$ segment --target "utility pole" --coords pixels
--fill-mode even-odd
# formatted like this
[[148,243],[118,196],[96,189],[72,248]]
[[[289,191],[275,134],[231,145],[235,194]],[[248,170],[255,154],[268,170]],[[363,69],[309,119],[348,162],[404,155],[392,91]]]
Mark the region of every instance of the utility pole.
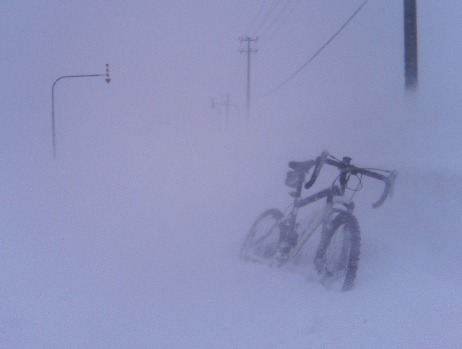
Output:
[[259,51],[251,48],[251,42],[256,42],[258,39],[258,37],[254,38],[251,38],[247,36],[248,37],[241,37],[240,40],[241,42],[246,41],[247,43],[247,49],[241,49],[240,53],[246,52],[247,54],[247,118],[251,117],[250,116],[250,79],[251,53],[255,53]]
[[238,112],[240,112],[238,107],[235,105],[230,103],[230,99],[229,94],[227,94],[225,100],[225,102],[219,103],[220,102],[215,102],[214,98],[212,98],[212,109],[215,109],[220,106],[224,106],[226,109],[226,119],[229,120],[230,110],[231,107],[235,108]]
[[418,77],[418,62],[417,39],[417,18],[416,0],[404,0],[404,51],[405,55],[404,59],[405,69],[405,88],[409,91],[414,91],[417,89]]

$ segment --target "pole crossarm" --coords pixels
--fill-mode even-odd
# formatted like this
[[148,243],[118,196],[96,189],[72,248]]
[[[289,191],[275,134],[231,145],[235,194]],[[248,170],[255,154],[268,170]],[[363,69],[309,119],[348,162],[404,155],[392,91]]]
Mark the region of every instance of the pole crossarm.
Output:
[[229,119],[230,111],[230,107],[233,107],[240,115],[240,109],[234,104],[230,103],[230,99],[229,95],[226,95],[226,99],[225,102],[216,102],[214,98],[212,98],[212,106],[211,104],[212,109],[219,109],[216,107],[225,107],[226,109],[226,115],[227,119]]

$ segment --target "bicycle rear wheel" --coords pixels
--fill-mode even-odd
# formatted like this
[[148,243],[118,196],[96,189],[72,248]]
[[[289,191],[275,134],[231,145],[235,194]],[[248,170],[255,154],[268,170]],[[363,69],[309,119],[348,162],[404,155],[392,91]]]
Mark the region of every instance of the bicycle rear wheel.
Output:
[[272,259],[278,248],[280,234],[279,221],[284,215],[279,209],[269,209],[265,211],[256,219],[246,237],[240,252],[240,258],[246,261],[264,262]]
[[323,231],[315,259],[315,266],[322,283],[328,288],[337,290],[346,291],[352,288],[355,280],[358,266],[360,251],[360,236],[359,225],[356,218],[351,214],[347,212],[341,212],[331,221]]

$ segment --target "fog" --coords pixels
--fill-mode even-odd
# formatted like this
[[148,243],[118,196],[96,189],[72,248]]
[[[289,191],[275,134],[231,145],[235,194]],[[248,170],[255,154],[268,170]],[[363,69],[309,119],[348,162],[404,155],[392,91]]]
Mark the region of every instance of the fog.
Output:
[[[460,276],[457,267],[460,263],[461,172],[462,84],[460,33],[462,4],[454,0],[418,2],[419,85],[415,93],[404,91],[403,1],[370,0],[318,56],[283,86],[279,86],[321,48],[364,1],[198,1],[155,1],[150,2],[91,1],[4,2],[0,4],[2,82],[0,86],[1,133],[0,202],[2,227],[0,238],[0,347],[5,348],[282,348],[456,347],[462,339],[458,327],[462,319]],[[269,207],[285,208],[290,202],[284,182],[288,161],[313,159],[325,149],[337,157],[351,156],[357,166],[397,169],[399,174],[393,198],[375,211],[370,206],[380,195],[383,186],[369,179],[355,200],[362,236],[362,249],[356,288],[347,293],[334,293],[313,281],[311,265],[303,270],[277,270],[238,261],[239,246],[257,214]],[[52,149],[51,88],[57,78],[68,75],[104,74],[109,63],[111,82],[107,84],[102,77],[63,79],[55,85],[56,159]],[[245,36],[258,37],[251,58],[251,114],[246,116],[246,50]],[[232,105],[227,112],[223,105],[228,94]]]

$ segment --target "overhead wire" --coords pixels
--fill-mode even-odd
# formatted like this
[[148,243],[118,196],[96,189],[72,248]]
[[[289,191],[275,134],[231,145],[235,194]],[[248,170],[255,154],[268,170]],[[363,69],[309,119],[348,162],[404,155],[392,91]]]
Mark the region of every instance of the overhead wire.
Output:
[[[268,34],[264,33],[258,35],[264,37],[263,41],[259,44],[259,49],[261,49],[273,41],[267,39],[265,40],[266,37],[270,37],[274,35],[286,22],[291,16],[302,0],[298,0],[292,3],[292,0],[288,0],[282,9],[272,22],[274,24],[267,29]],[[289,4],[292,4],[292,7],[290,8]]]
[[[260,5],[253,19],[245,32],[246,36],[253,32],[252,29],[257,24],[259,28],[266,22],[266,18],[268,14],[277,1],[278,0],[273,0],[272,4],[271,4],[269,9],[264,10],[268,0],[262,0]],[[244,70],[237,63],[239,59],[236,60],[233,71],[232,76],[227,85],[227,89],[228,93],[232,91],[237,83],[237,82],[241,81],[246,78],[244,75],[240,75]],[[262,16],[265,12],[265,16],[260,22],[259,20]],[[240,56],[240,53],[235,57],[237,58]]]
[[[275,32],[290,16],[301,1],[302,0],[296,0],[294,3],[293,0],[273,0],[270,2],[267,0],[262,0],[259,7],[248,28],[244,35],[254,34],[261,35],[265,37]],[[233,90],[238,82],[244,80],[243,70],[239,69],[238,65],[234,64],[234,67],[232,75],[227,85],[227,89],[228,93]],[[269,41],[263,42],[264,47]],[[256,27],[256,30],[252,29]]]
[[[268,31],[272,30],[273,27],[277,24],[288,7],[291,4],[292,0],[286,0],[282,5],[282,6],[279,11],[275,13],[275,14],[271,19],[266,26],[262,27],[258,35],[263,35]],[[281,6],[278,5],[282,2],[278,2],[276,5],[276,8]]]
[[263,11],[264,5],[265,7],[266,0],[262,0],[261,4],[258,10],[256,15],[249,26],[247,30],[245,31],[246,35],[248,34],[257,21]]
[[259,25],[255,31],[255,33],[259,33],[267,22],[273,13],[274,11],[278,6],[278,0],[273,0],[272,4],[270,6],[267,10],[266,13],[263,18]]
[[[278,0],[274,0],[270,3],[266,0],[262,0],[257,12],[246,32],[246,35],[253,34],[265,37],[273,35],[289,19],[302,0],[296,0],[294,3],[293,0],[287,0],[284,2]],[[296,76],[304,69],[341,33],[363,8],[369,0],[365,0],[342,25],[311,57],[289,76],[278,85],[258,98],[258,100],[272,94],[284,86]],[[237,82],[244,79],[239,78],[240,73],[236,68],[228,85],[228,90],[234,89]],[[272,41],[267,40],[260,44],[260,49]],[[255,26],[256,30],[252,30]]]
[[[267,18],[271,13],[274,9],[274,5],[277,5],[277,0],[273,0],[273,1],[269,8],[265,11],[265,6],[268,2],[268,0],[261,0],[260,5],[256,13],[245,32],[245,36],[247,36],[251,33],[254,26],[258,25],[258,29],[259,28],[266,23]],[[237,83],[245,79],[244,71],[243,67],[239,64],[240,52],[237,50],[234,64],[233,64],[231,76],[226,85],[226,90],[228,94],[234,90]],[[260,20],[264,12],[265,14],[264,19]]]
[[287,78],[274,88],[266,93],[259,98],[265,97],[277,91],[291,80],[303,70],[307,66],[338,36],[361,10],[367,4],[368,0],[365,0],[353,13],[342,25],[317,51],[303,64],[296,70]]

